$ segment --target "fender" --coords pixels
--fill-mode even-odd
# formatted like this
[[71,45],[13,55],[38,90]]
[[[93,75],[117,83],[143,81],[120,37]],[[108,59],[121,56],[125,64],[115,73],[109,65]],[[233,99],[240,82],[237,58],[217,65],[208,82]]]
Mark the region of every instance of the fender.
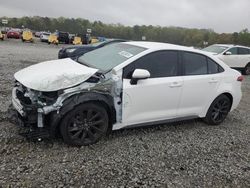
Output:
[[74,107],[87,102],[96,102],[104,106],[109,116],[109,122],[111,130],[112,128],[113,123],[114,124],[116,120],[116,116],[113,98],[112,96],[106,93],[92,92],[82,92],[71,96],[63,101],[63,105],[59,111],[60,112],[56,111],[50,113],[49,115],[50,121],[50,132],[51,136],[55,137],[59,127],[61,119],[70,111],[74,109]]

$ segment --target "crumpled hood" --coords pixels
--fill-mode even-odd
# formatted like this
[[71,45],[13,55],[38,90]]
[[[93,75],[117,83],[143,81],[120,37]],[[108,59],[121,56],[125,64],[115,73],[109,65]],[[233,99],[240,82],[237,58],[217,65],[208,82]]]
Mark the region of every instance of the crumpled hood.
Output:
[[23,69],[17,72],[14,76],[17,81],[28,88],[33,89],[38,91],[42,91],[46,92],[55,91],[75,86],[85,81],[98,71],[97,69],[91,68],[84,65],[78,63],[68,58],[65,59],[63,59],[48,61],[36,64]]

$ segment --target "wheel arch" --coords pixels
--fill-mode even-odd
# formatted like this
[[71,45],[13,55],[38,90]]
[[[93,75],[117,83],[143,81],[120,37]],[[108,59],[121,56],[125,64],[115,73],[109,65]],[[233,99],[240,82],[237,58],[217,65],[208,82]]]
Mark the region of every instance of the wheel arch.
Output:
[[248,62],[244,68],[243,73],[244,75],[248,75],[246,71],[247,67],[249,67],[250,66],[250,62]]
[[63,105],[59,111],[59,113],[57,113],[57,111],[52,112],[49,114],[50,126],[50,134],[55,137],[59,132],[59,129],[61,121],[63,117],[77,106],[86,103],[94,103],[99,105],[105,108],[108,114],[109,118],[109,128],[108,133],[112,130],[112,126],[116,121],[116,113],[114,105],[113,97],[111,95],[102,93],[88,92],[89,93],[84,93],[76,94],[66,99],[63,103]]
[[233,100],[233,95],[228,91],[223,91],[225,92],[221,92],[208,103],[203,113],[198,117],[203,117],[201,118],[205,117],[209,109],[209,108],[213,102],[214,101],[220,96],[222,95],[226,95],[230,100],[231,101],[231,105],[230,109],[231,109],[234,101]]
[[[232,105],[234,101],[233,102],[233,97],[231,93],[227,92],[225,92],[220,95],[225,95],[229,98],[231,102],[231,105],[230,110],[232,106]],[[219,94],[218,98],[220,96]]]
[[250,62],[248,62],[245,67],[249,66],[250,64]]

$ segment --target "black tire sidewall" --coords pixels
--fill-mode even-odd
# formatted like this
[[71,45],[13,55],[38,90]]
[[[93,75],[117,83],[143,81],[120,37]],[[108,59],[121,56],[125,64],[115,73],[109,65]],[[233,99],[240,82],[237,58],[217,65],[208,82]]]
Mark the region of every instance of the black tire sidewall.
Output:
[[[223,100],[223,99],[226,100],[232,105],[231,101],[226,95],[222,94],[223,95],[218,96],[212,103],[209,108],[205,118],[204,120],[205,120],[207,124],[212,125],[218,125],[220,124],[226,119],[227,115],[226,116],[223,120],[219,122],[215,122],[212,117],[212,112],[214,105],[218,103],[218,101]],[[228,112],[229,114],[230,110],[230,108]]]
[[250,73],[247,74],[247,68],[250,67],[250,63],[248,63],[245,68],[243,72],[245,76],[246,75],[250,75]]
[[68,132],[68,126],[69,126],[68,122],[73,115],[78,111],[80,110],[87,109],[91,108],[96,110],[101,113],[104,118],[106,119],[105,124],[106,124],[105,128],[106,128],[105,132],[107,133],[109,125],[109,120],[108,115],[106,109],[101,106],[101,105],[93,103],[84,103],[77,106],[72,110],[65,115],[62,119],[60,126],[60,132],[63,138],[64,142],[70,145],[75,146],[81,146],[90,145],[95,143],[99,141],[103,136],[98,137],[94,142],[88,143],[81,143],[71,139]]

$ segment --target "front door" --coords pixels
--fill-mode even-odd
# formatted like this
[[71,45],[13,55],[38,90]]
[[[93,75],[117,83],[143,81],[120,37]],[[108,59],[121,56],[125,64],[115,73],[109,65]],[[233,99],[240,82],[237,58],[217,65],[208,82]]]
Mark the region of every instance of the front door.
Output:
[[236,47],[232,47],[234,48],[229,48],[231,49],[227,50],[227,52],[231,52],[231,54],[230,55],[226,55],[225,53],[218,56],[219,58],[220,59],[230,67],[239,67],[238,63],[239,61],[238,48]]
[[[167,119],[171,119],[176,117],[182,90],[183,85],[183,81],[178,72],[179,68],[178,64],[179,64],[178,51],[159,51],[147,55],[137,60],[124,68],[123,75],[123,95],[122,122],[125,126],[149,122],[153,122]],[[132,74],[135,69],[145,69],[149,71],[151,75],[149,79],[143,80],[139,80],[136,85],[132,85],[130,82]]]

